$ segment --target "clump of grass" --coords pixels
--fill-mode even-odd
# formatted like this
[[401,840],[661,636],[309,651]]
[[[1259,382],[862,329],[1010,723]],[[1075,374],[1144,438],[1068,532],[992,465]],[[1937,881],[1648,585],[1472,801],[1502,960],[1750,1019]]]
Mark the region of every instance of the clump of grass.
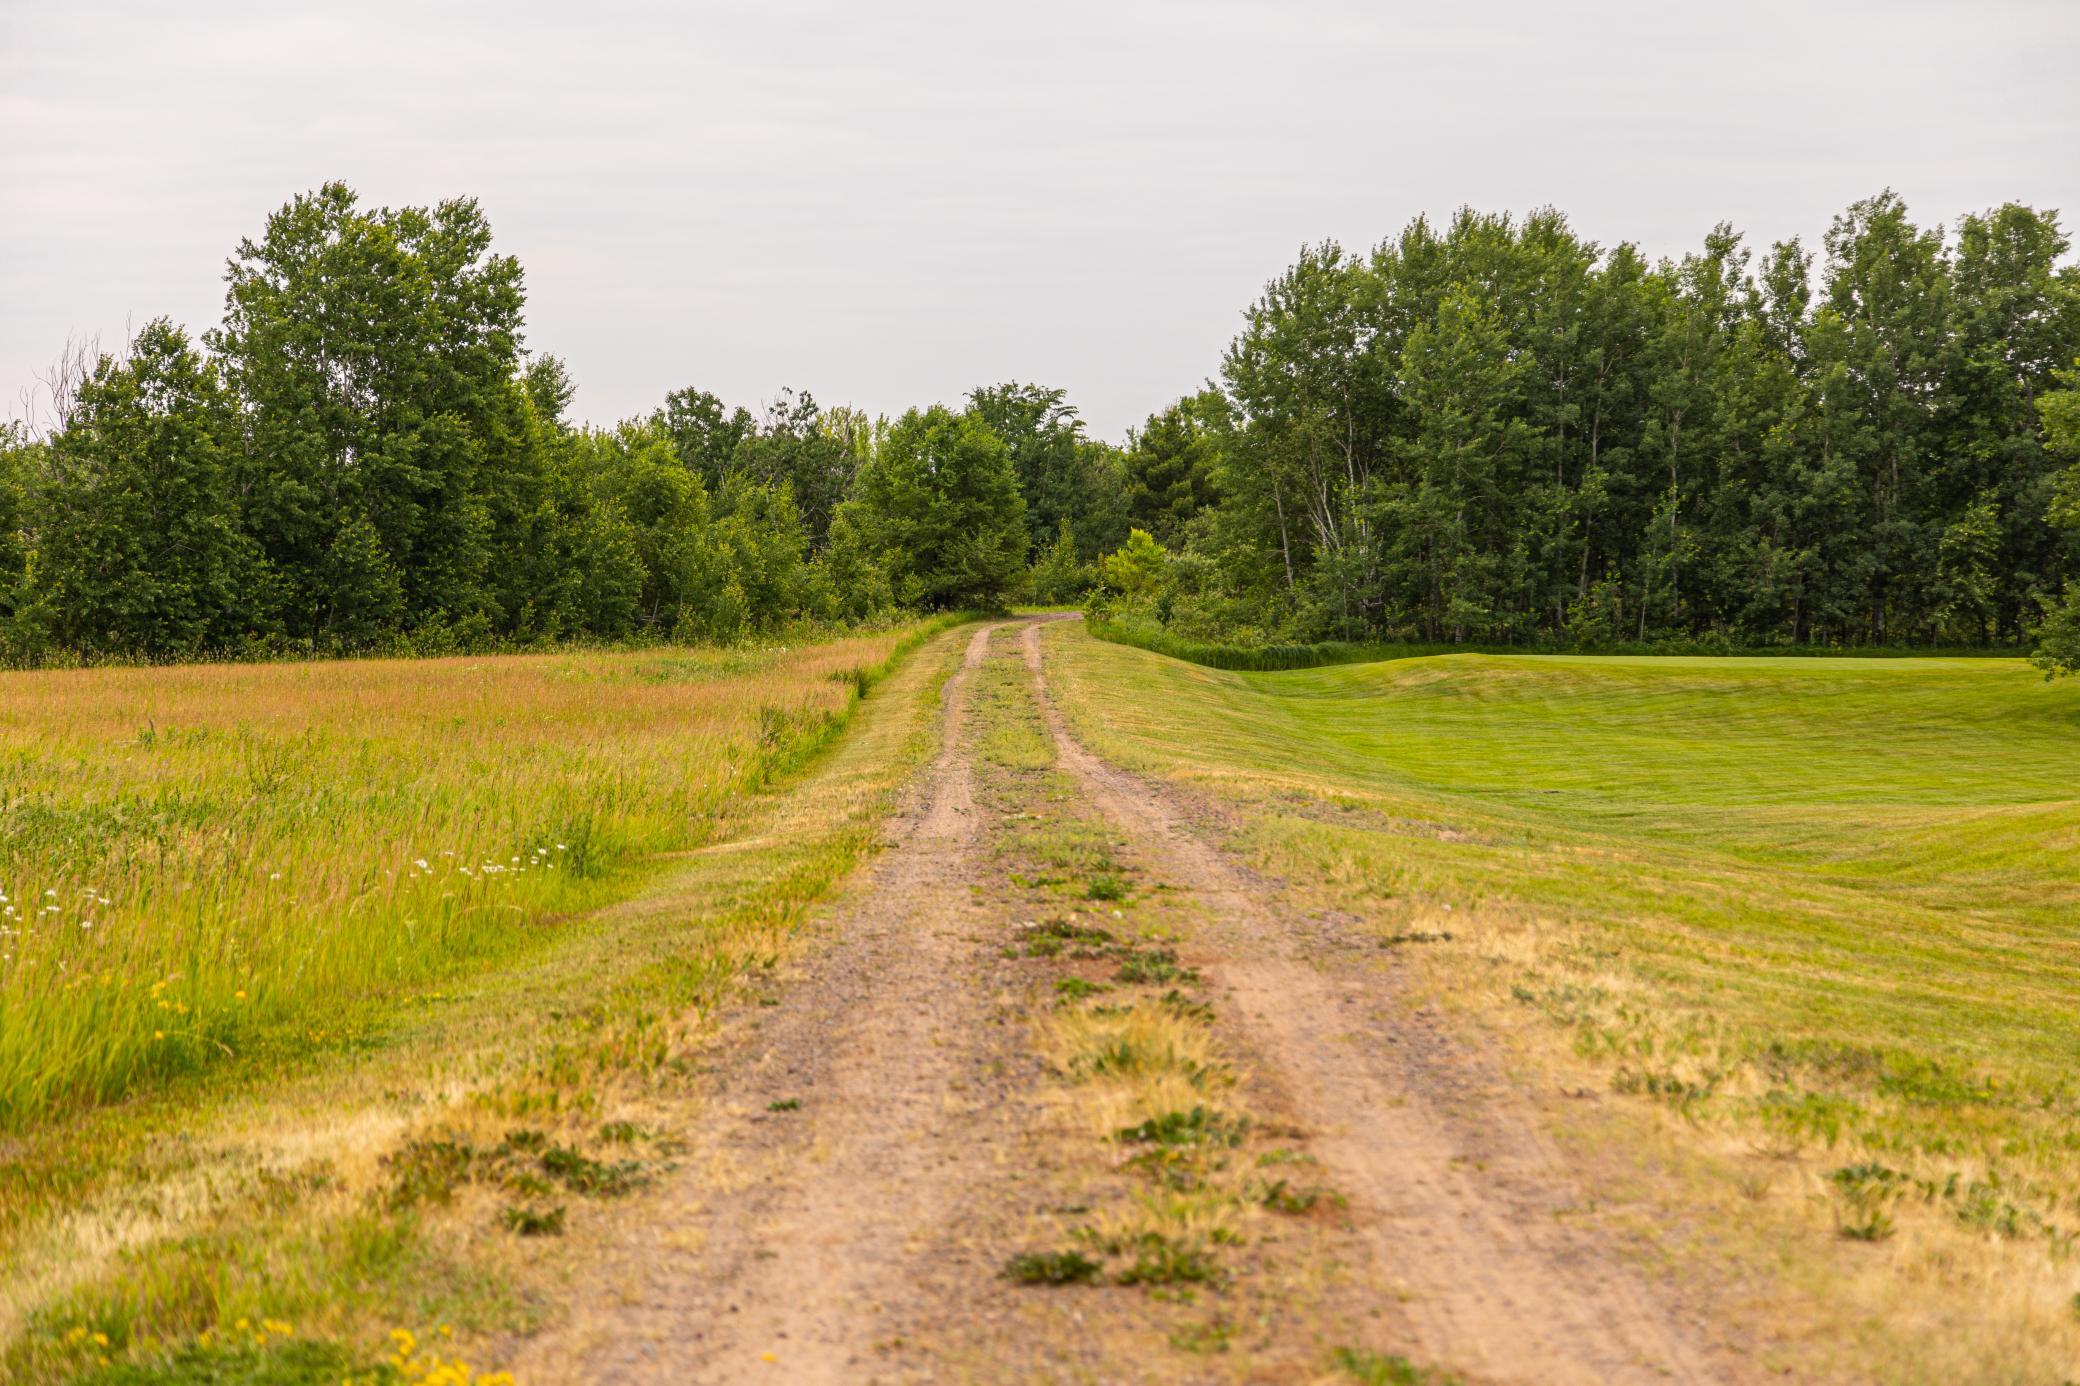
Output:
[[1342,1372],[1363,1386],[1459,1386],[1460,1378],[1449,1373],[1418,1365],[1399,1355],[1346,1347],[1337,1349],[1332,1356],[1335,1364]]
[[1153,1231],[1146,1231],[1128,1240],[1120,1247],[1130,1258],[1127,1265],[1117,1272],[1115,1278],[1118,1284],[1153,1286],[1214,1283],[1223,1279],[1223,1272],[1207,1248]]
[[800,1109],[801,1104],[799,1099],[791,1098],[769,1102],[766,1108],[767,1112],[783,1113],[796,1111]]
[[1079,1250],[1071,1249],[1065,1251],[1019,1253],[1007,1262],[1004,1272],[1007,1278],[1022,1284],[1060,1285],[1093,1283],[1101,1276],[1102,1266]]
[[452,1201],[455,1189],[470,1178],[476,1152],[465,1142],[447,1138],[430,1137],[410,1140],[400,1150],[382,1159],[392,1175],[388,1199],[393,1208],[402,1208],[425,1204],[445,1204]]
[[1169,1337],[1170,1345],[1176,1350],[1200,1354],[1216,1354],[1228,1351],[1237,1330],[1233,1322],[1218,1318],[1203,1323],[1186,1325],[1172,1331]]
[[1285,1179],[1277,1179],[1261,1185],[1256,1192],[1256,1201],[1262,1206],[1272,1211],[1292,1216],[1306,1215],[1325,1202],[1340,1206],[1343,1201],[1335,1195],[1317,1186],[1296,1185]]
[[547,1209],[538,1209],[527,1206],[508,1206],[501,1213],[502,1220],[507,1229],[522,1237],[536,1237],[562,1235],[565,1227],[565,1208],[560,1205]]
[[468,1183],[496,1184],[528,1197],[545,1197],[558,1185],[583,1197],[619,1198],[650,1181],[652,1168],[642,1160],[602,1161],[573,1148],[554,1144],[544,1132],[522,1128],[510,1131],[497,1146],[483,1150],[458,1137],[432,1136],[412,1139],[382,1161],[390,1176],[386,1204],[393,1209],[452,1203],[457,1189]]
[[1847,1239],[1871,1242],[1886,1240],[1893,1235],[1896,1227],[1888,1209],[1908,1190],[1911,1180],[1902,1172],[1874,1162],[1868,1162],[1839,1168],[1828,1176],[1841,1201],[1837,1213],[1837,1226],[1841,1235]]
[[575,1193],[597,1197],[619,1197],[643,1185],[651,1179],[648,1167],[641,1161],[626,1160],[609,1163],[600,1161],[564,1147],[551,1147],[540,1156],[540,1166],[545,1173]]
[[1116,1131],[1114,1138],[1123,1143],[1148,1143],[1160,1146],[1233,1146],[1240,1143],[1248,1123],[1196,1104],[1190,1111],[1167,1111]]
[[1127,949],[1121,958],[1116,975],[1119,982],[1129,985],[1160,985],[1172,983],[1195,985],[1202,979],[1195,970],[1180,964],[1176,952],[1166,947]]
[[1121,901],[1127,898],[1128,887],[1125,881],[1115,874],[1103,873],[1094,876],[1088,881],[1085,894],[1088,899],[1096,901]]
[[98,1367],[75,1379],[83,1386],[337,1386],[343,1382],[403,1381],[388,1364],[369,1362],[337,1344],[307,1340],[294,1340],[257,1346],[243,1342],[226,1345],[188,1345],[172,1353]]

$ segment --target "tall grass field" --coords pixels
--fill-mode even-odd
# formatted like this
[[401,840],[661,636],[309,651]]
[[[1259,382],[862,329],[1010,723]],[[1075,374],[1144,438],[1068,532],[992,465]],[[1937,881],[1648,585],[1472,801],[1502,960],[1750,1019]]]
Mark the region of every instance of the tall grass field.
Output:
[[357,1001],[404,1004],[462,969],[526,946],[564,915],[598,903],[655,854],[699,846],[736,800],[836,731],[860,691],[920,629],[911,627],[794,648],[576,653],[430,660],[100,669],[0,673],[0,1129],[15,1129],[250,1055],[338,1042]]

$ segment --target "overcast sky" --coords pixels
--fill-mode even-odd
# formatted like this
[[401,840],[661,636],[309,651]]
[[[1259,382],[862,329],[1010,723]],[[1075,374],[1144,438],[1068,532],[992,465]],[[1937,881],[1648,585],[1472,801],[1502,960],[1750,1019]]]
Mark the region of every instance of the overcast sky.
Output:
[[1246,304],[1307,240],[1371,244],[1422,212],[1560,206],[1586,236],[1677,255],[1726,218],[1757,242],[1821,232],[1841,206],[1890,185],[1928,222],[2013,199],[2080,215],[2080,2],[1913,3],[1369,4],[1108,0],[1104,3],[487,3],[193,4],[0,0],[0,418],[71,334],[115,340],[160,313],[201,332],[221,315],[223,260],[287,197],[335,177],[388,206],[474,194],[528,274],[528,346],[565,357],[578,383],[577,413],[602,423],[647,409],[689,383],[754,406],[788,384],[878,412],[960,396],[975,383],[1015,378],[1065,386],[1098,435],[1111,437],[1212,374]]

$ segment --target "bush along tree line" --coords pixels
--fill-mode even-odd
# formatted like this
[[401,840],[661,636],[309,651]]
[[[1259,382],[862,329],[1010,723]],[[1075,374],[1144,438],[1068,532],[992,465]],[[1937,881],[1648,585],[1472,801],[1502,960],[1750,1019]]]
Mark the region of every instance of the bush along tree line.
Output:
[[610,429],[572,423],[573,383],[558,360],[523,348],[523,274],[468,198],[427,208],[371,209],[338,183],[290,201],[229,260],[225,319],[198,342],[162,319],[114,354],[70,353],[49,378],[49,427],[0,431],[0,653],[12,660],[513,646],[565,639],[733,639],[800,623],[868,619],[893,610],[1090,601],[1113,621],[1180,643],[1311,646],[1324,641],[1605,648],[1620,644],[1852,647],[2038,643],[2048,667],[2080,666],[2080,291],[2055,214],[2013,205],[1924,230],[1890,192],[1850,207],[1813,255],[1794,239],[1757,256],[1723,225],[1692,256],[1650,264],[1628,243],[1601,250],[1548,210],[1521,220],[1464,211],[1441,229],[1422,219],[1365,255],[1325,242],[1266,285],[1212,383],[1152,416],[1118,448],[1090,438],[1062,390],[1008,383],[888,421],[786,390],[758,415],[691,388]]
[[2013,204],[1960,220],[1953,233],[1917,227],[1889,192],[1851,207],[1833,223],[1819,257],[1792,240],[1756,256],[1724,225],[1681,261],[1648,264],[1630,244],[1601,251],[1549,211],[1519,221],[1465,211],[1441,229],[1422,219],[1363,256],[1330,244],[1307,248],[1252,306],[1222,365],[1221,386],[1151,418],[1130,447],[1133,541],[1105,568],[1105,610],[1175,639],[1254,644],[1329,641],[1571,646],[1996,646],[2041,640],[2048,665],[2080,663],[2080,282],[2055,216]]
[[1090,441],[1060,392],[1014,384],[976,390],[964,411],[935,407],[877,420],[787,390],[759,416],[694,389],[672,393],[650,416],[599,429],[568,421],[575,386],[558,360],[524,351],[522,267],[494,250],[484,213],[467,198],[429,208],[370,209],[337,183],[286,204],[229,260],[225,318],[198,342],[167,320],[149,322],[119,354],[71,350],[47,380],[46,427],[0,431],[0,652],[11,660],[482,648],[571,639],[731,639],[798,623],[856,620],[895,610],[999,605],[1021,589],[1036,536],[1072,576],[1126,535],[1119,452]]

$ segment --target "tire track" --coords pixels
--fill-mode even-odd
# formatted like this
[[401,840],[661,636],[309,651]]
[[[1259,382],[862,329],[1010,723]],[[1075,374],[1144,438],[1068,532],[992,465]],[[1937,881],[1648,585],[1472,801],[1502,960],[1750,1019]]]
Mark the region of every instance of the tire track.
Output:
[[[1433,1052],[1436,1045],[1374,1015],[1378,978],[1341,980],[1302,959],[1299,938],[1235,867],[1191,831],[1184,817],[1150,786],[1096,758],[1074,739],[1048,693],[1038,624],[1020,638],[1037,699],[1063,765],[1085,786],[1093,801],[1167,876],[1191,890],[1226,956],[1206,968],[1233,996],[1243,1029],[1311,1132],[1310,1144],[1351,1205],[1379,1278],[1399,1288],[1413,1343],[1399,1350],[1487,1381],[1522,1383],[1706,1382],[1734,1379],[1735,1366],[1693,1345],[1627,1264],[1554,1223],[1570,1185],[1558,1157],[1527,1121],[1483,1089],[1489,1085]],[[1478,1121],[1441,1115],[1439,1102],[1478,1107]]]
[[[987,1061],[988,1029],[977,961],[987,941],[973,893],[977,836],[965,731],[968,685],[997,626],[979,629],[943,695],[943,744],[927,780],[924,808],[876,865],[861,900],[836,920],[833,943],[818,952],[780,1010],[743,1043],[748,1057],[727,1062],[687,1168],[603,1257],[564,1326],[534,1342],[514,1366],[520,1381],[735,1382],[756,1377],[788,1383],[858,1381],[874,1372],[873,1348],[891,1314],[918,1293],[912,1249],[973,1198],[986,1163],[963,1116],[967,1075]],[[799,1111],[770,1112],[774,1101],[798,1101]]]

